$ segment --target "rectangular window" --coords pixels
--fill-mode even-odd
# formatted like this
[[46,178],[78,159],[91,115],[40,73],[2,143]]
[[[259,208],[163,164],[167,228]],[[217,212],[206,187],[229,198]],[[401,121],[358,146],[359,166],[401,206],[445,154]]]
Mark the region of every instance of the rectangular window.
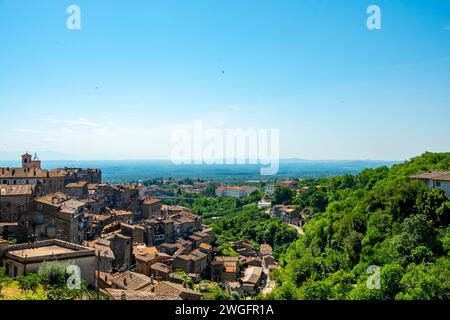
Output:
[[439,182],[435,182],[435,186],[437,187],[441,187],[441,182],[437,181]]

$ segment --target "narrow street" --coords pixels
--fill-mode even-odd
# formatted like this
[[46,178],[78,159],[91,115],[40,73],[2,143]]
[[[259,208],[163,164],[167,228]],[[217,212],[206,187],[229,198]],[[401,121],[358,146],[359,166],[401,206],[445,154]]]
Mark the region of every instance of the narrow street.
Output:
[[[297,231],[300,235],[304,235],[304,231],[301,227],[291,224],[287,224],[290,226],[297,230]],[[270,212],[270,208],[266,210],[265,213],[269,215],[269,216],[271,215]]]
[[298,226],[291,224],[287,224],[290,226],[296,229],[300,235],[304,235],[304,232],[302,228]]
[[261,293],[265,295],[270,294],[275,287],[276,285],[275,281],[270,279],[270,274],[268,269],[264,268],[263,272],[268,275],[267,276],[266,283],[264,287],[261,291]]
[[[263,270],[263,271],[267,276],[266,283],[264,287],[261,291],[262,294],[266,295],[271,293],[276,286],[276,282],[275,281],[270,279],[270,274],[268,269],[264,267]],[[302,228],[298,226],[291,224],[287,224],[290,226],[294,228],[300,235],[304,235],[304,232]],[[270,209],[265,210],[266,214],[270,215]]]

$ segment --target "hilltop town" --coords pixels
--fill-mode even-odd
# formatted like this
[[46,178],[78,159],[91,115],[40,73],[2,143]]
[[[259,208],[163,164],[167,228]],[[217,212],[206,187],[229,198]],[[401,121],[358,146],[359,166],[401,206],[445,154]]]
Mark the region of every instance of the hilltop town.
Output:
[[[43,169],[38,158],[27,153],[22,156],[20,168],[0,168],[0,266],[5,268],[7,277],[19,278],[39,270],[41,264],[47,261],[69,261],[79,266],[83,280],[92,288],[102,292],[111,299],[200,299],[208,296],[208,292],[216,290],[250,297],[262,292],[270,292],[275,285],[270,279],[270,272],[279,267],[270,244],[261,244],[258,248],[245,238],[227,243],[234,255],[222,255],[217,248],[213,228],[203,223],[201,217],[185,206],[163,204],[163,199],[178,194],[212,193],[214,197],[235,198],[247,197],[260,188],[253,186],[220,186],[211,182],[199,181],[186,183],[169,180],[154,183],[114,185],[102,182],[102,169],[62,168],[49,170]],[[288,223],[298,227],[304,219],[308,219],[304,212],[284,206],[276,206],[266,212]],[[274,191],[268,186],[266,191],[269,196]]]
[[[27,153],[22,156],[22,166],[17,168],[0,168],[0,281],[6,277],[20,283],[25,295],[30,284],[22,280],[46,269],[53,262],[79,266],[81,279],[92,292],[96,292],[95,299],[130,300],[254,299],[260,295],[283,298],[292,291],[283,282],[296,278],[288,264],[309,257],[295,254],[298,244],[307,242],[310,237],[319,237],[322,231],[315,232],[314,227],[324,222],[323,213],[329,211],[329,201],[343,189],[348,190],[377,180],[366,178],[395,171],[383,167],[364,171],[355,177],[350,175],[326,179],[301,179],[270,181],[266,183],[247,181],[234,185],[223,185],[216,182],[191,179],[178,180],[158,178],[136,184],[111,184],[103,182],[101,168],[71,168],[43,169],[38,158]],[[437,165],[434,170],[425,171],[422,166],[401,173],[404,177],[404,183],[426,194],[437,199],[430,214],[439,213],[436,222],[446,224],[447,220],[450,172]],[[280,268],[280,257],[292,257]],[[422,158],[445,157],[438,154],[425,154]],[[317,293],[299,291],[300,298]],[[416,165],[412,162],[400,166],[396,169]],[[314,265],[308,266],[310,272],[315,272]]]

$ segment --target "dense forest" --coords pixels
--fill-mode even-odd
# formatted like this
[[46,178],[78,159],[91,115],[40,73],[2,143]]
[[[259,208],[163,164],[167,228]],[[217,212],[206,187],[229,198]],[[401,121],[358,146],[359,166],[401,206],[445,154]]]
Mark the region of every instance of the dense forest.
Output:
[[[268,298],[279,299],[450,299],[450,201],[441,189],[428,189],[424,183],[408,178],[413,174],[430,170],[450,170],[450,153],[426,153],[404,163],[388,168],[367,169],[356,175],[347,175],[316,181],[319,185],[292,199],[292,203],[307,205],[314,208],[313,219],[305,225],[305,235],[294,242],[281,254],[280,261],[282,268],[275,271],[273,276],[277,282],[277,287]],[[379,278],[379,286],[367,285],[375,283],[374,276]]]

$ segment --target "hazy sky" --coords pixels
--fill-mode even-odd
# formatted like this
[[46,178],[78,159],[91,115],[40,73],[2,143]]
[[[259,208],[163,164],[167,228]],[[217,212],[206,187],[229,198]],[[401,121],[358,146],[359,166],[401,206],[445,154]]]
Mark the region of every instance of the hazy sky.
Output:
[[[311,0],[279,1],[259,0],[141,0],[118,1],[104,0],[0,0],[0,152],[34,150],[58,152],[77,159],[136,159],[169,158],[172,146],[170,135],[176,127],[188,127],[195,121],[202,121],[206,126],[218,128],[280,128],[281,158],[297,157],[313,159],[404,159],[427,151],[450,151],[450,1]],[[382,30],[368,30],[366,9],[371,3],[381,7]],[[67,7],[76,3],[81,9],[81,30],[70,30],[66,27]]]

